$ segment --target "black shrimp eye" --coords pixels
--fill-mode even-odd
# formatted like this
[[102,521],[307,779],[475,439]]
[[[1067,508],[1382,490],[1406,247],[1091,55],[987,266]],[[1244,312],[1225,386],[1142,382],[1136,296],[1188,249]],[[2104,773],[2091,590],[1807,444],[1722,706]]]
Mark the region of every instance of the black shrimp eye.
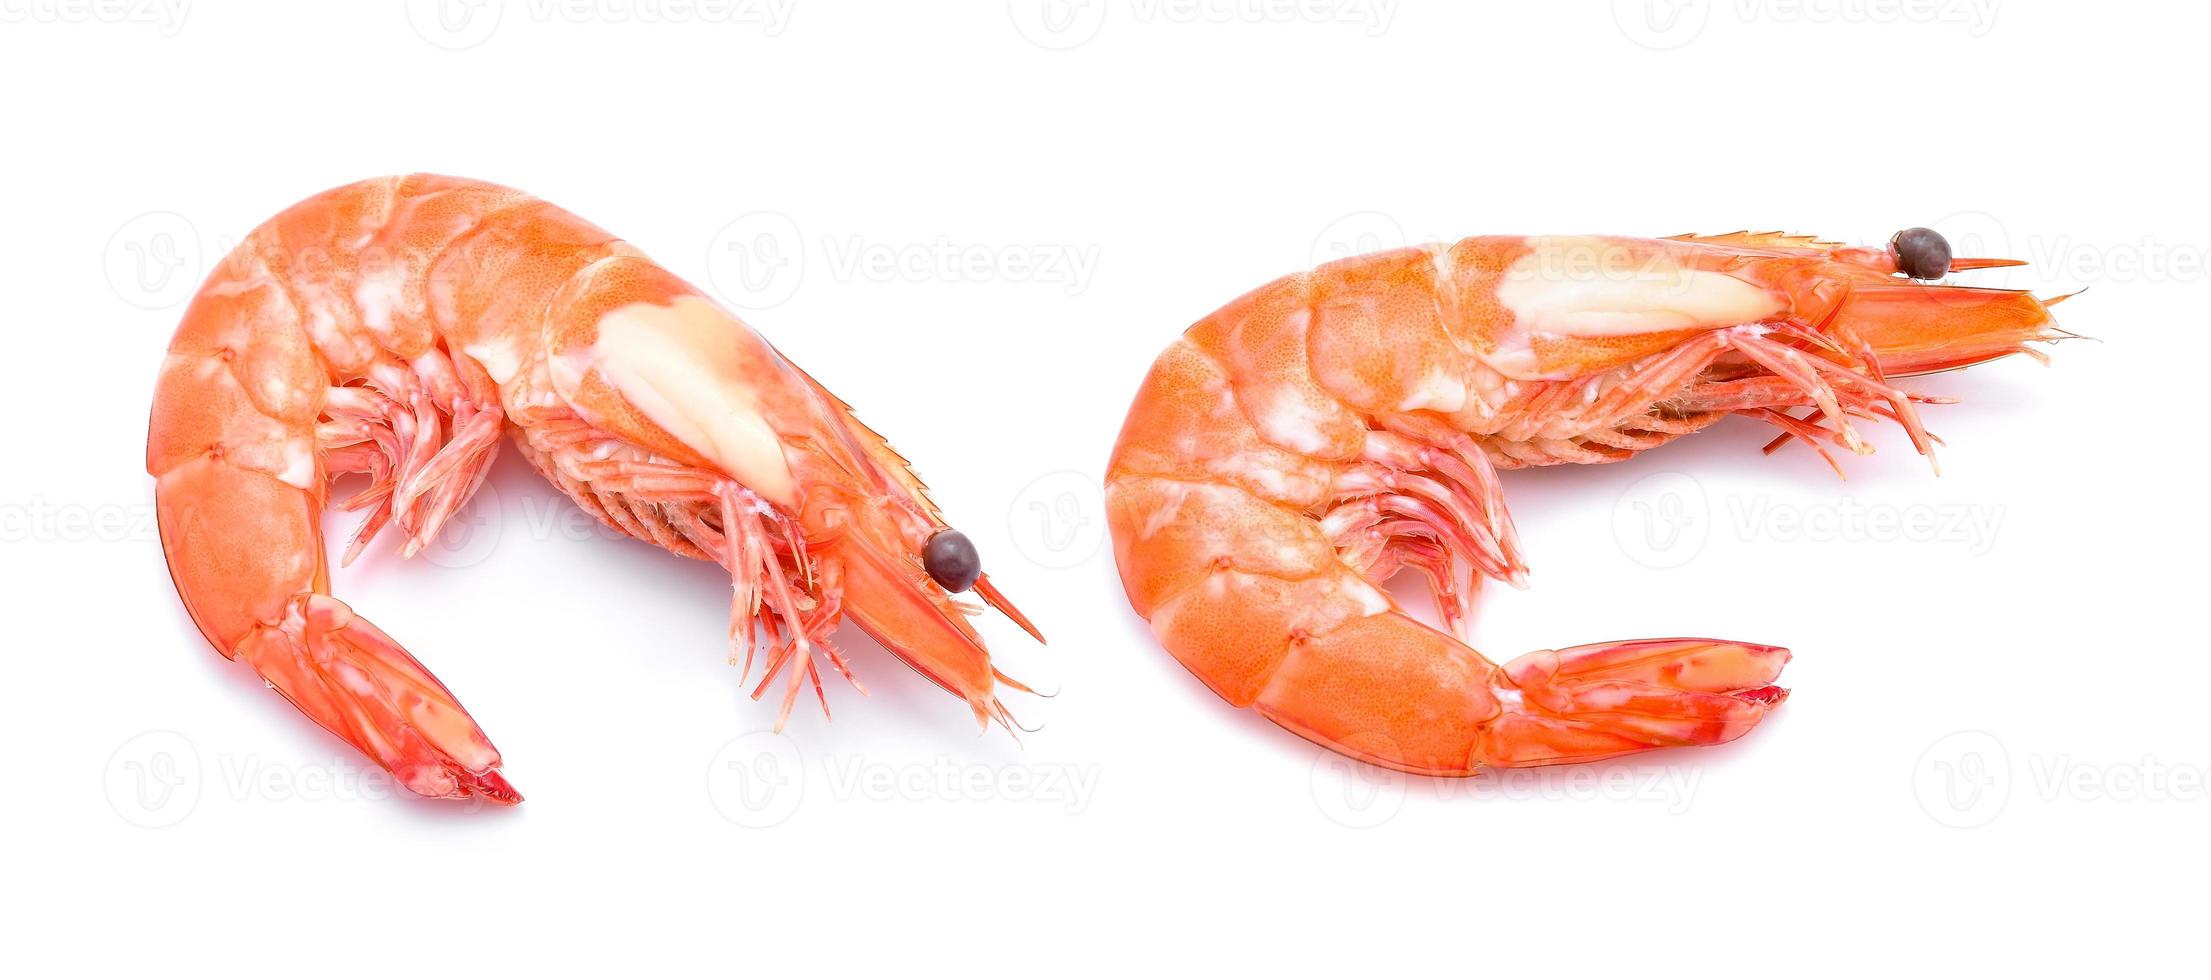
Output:
[[979,556],[971,541],[963,534],[955,530],[947,529],[935,533],[927,542],[922,555],[923,564],[929,575],[940,585],[951,592],[963,592],[971,587],[981,573]]
[[1939,279],[1949,272],[1952,258],[1951,247],[1944,237],[1930,228],[1914,227],[1900,232],[1892,239],[1891,248],[1896,257],[1899,270],[1911,278],[1923,280]]

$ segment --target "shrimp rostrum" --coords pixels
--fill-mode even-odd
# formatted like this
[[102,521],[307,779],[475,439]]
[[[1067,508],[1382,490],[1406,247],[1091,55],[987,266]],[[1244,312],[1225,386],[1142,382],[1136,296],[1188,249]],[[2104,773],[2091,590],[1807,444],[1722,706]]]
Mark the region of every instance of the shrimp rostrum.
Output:
[[367,514],[344,556],[348,562],[387,527],[410,556],[430,542],[480,485],[506,433],[531,465],[597,519],[635,538],[725,567],[732,580],[730,659],[764,657],[757,699],[781,677],[779,727],[806,686],[823,702],[821,666],[853,676],[829,634],[848,617],[918,672],[967,703],[979,723],[1010,722],[996,687],[1022,688],[997,672],[957,592],[968,591],[1036,633],[982,574],[972,543],[947,526],[904,460],[836,398],[721,306],[621,240],[558,208],[506,187],[428,174],[367,180],[308,198],[258,227],[210,274],[175,333],[154,397],[147,451],[163,548],[177,590],[199,629],[226,657],[243,660],[300,711],[377,762],[417,795],[519,802],[490,741],[453,695],[399,644],[331,595],[321,523],[332,478],[363,473],[366,485],[342,505]]
[[[1134,401],[1107,471],[1108,518],[1125,592],[1168,651],[1223,698],[1325,747],[1386,767],[1421,774],[1468,775],[1480,768],[1586,762],[1660,747],[1722,743],[1745,734],[1787,697],[1775,683],[1790,653],[1773,645],[1690,638],[1603,642],[1532,652],[1499,665],[1463,643],[1475,588],[1484,577],[1520,584],[1526,570],[1496,471],[1538,465],[1618,461],[1738,415],[1769,423],[1826,455],[1871,452],[1858,423],[1894,422],[1930,457],[1933,444],[1899,378],[1982,363],[2061,336],[2044,302],[2025,292],[1941,284],[1948,272],[2019,264],[2003,259],[1954,259],[1939,234],[1912,228],[1883,247],[1850,247],[1798,237],[1747,233],[1673,239],[1484,237],[1347,258],[1261,286],[1195,324],[1157,359]],[[1399,569],[1423,574],[1448,634],[1408,617],[1380,586]]]

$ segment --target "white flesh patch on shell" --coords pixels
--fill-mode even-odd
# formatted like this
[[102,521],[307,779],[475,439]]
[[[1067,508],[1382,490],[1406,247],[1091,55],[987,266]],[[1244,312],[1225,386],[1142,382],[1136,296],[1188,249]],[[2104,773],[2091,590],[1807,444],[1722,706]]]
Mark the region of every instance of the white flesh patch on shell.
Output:
[[1352,576],[1347,576],[1342,580],[1345,592],[1361,602],[1364,614],[1368,616],[1378,615],[1391,610],[1391,604],[1386,595],[1365,581]]
[[1709,328],[1760,321],[1786,309],[1786,297],[1728,274],[1680,266],[1665,251],[1598,238],[1529,238],[1530,251],[1509,267],[1497,289],[1497,300],[1515,316],[1513,327],[1485,359],[1501,373],[1523,380],[1553,380],[1539,366],[1534,349],[1534,337],[1593,339],[1632,336],[1704,327]]
[[554,384],[564,397],[571,397],[585,374],[593,368],[643,415],[758,495],[786,508],[797,506],[794,480],[777,433],[764,417],[746,378],[763,373],[748,327],[703,298],[682,295],[666,306],[638,302],[609,311],[597,324],[597,340],[589,349],[567,351],[554,367]]
[[1447,414],[1463,410],[1468,397],[1468,387],[1464,380],[1452,374],[1446,364],[1436,364],[1409,392],[1398,407],[1400,411],[1432,410]]

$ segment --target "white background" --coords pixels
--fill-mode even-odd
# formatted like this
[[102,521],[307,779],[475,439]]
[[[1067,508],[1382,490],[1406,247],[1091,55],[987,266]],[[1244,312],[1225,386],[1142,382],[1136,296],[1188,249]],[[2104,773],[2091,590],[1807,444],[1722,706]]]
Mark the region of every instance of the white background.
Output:
[[[2209,745],[2200,706],[2211,668],[2199,636],[2207,203],[2202,191],[2205,5],[1722,0],[1572,4],[1154,2],[748,3],[665,22],[651,5],[393,4],[191,3],[184,11],[0,0],[0,268],[6,272],[8,462],[0,470],[6,796],[0,950],[12,973],[113,969],[282,974],[556,967],[782,975],[812,967],[1103,973],[1239,966],[1312,970],[1711,975],[1827,968],[1975,971],[2027,965],[2127,973],[2200,969]],[[1150,360],[1184,326],[1252,285],[1342,251],[1479,233],[1797,230],[1868,243],[1914,223],[2037,266],[1979,279],[2052,293],[2090,286],[2061,322],[2098,339],[1923,382],[1964,402],[1925,413],[1946,444],[1939,479],[1892,428],[1841,483],[1800,446],[1763,458],[1764,429],[1736,422],[1625,464],[1508,475],[1534,587],[1485,601],[1477,638],[1489,653],[1680,632],[1788,644],[1793,701],[1738,744],[1468,781],[1411,780],[1347,765],[1215,699],[1154,645],[1119,593],[1095,486],[1128,400]],[[429,558],[402,563],[387,545],[336,577],[335,591],[417,652],[483,722],[528,803],[500,812],[407,798],[204,643],[176,603],[152,531],[142,446],[152,381],[185,296],[221,251],[270,213],[325,186],[416,169],[524,187],[615,231],[722,296],[911,456],[995,576],[1054,639],[1039,649],[998,618],[984,626],[1005,669],[1060,697],[1011,699],[1033,736],[993,732],[848,630],[870,699],[833,687],[834,723],[804,709],[781,739],[722,658],[726,582],[719,570],[595,531],[509,454],[470,521]]]

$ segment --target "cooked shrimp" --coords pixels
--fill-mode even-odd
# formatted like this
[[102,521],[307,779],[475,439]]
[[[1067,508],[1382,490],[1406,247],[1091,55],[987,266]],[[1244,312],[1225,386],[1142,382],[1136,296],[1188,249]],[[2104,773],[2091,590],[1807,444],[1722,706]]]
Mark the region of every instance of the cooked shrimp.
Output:
[[749,672],[756,642],[769,654],[756,699],[783,673],[779,726],[806,683],[828,709],[816,663],[853,675],[829,634],[847,616],[917,671],[967,703],[979,723],[1010,722],[994,685],[1021,688],[995,670],[965,607],[949,595],[966,589],[1036,633],[982,574],[972,543],[947,526],[904,460],[832,395],[726,310],[623,241],[558,208],[503,186],[420,174],[364,181],[315,195],[255,229],[206,280],[175,335],[154,397],[147,453],[163,547],[179,594],[201,632],[227,657],[242,659],[305,714],[373,759],[418,795],[520,802],[491,743],[455,697],[397,643],[331,595],[321,524],[331,478],[366,473],[368,486],[344,505],[368,513],[343,557],[349,562],[387,526],[396,529],[409,556],[433,539],[483,481],[505,432],[534,467],[601,522],[669,551],[722,564],[734,580],[729,644]]
[[1519,584],[1526,570],[1495,471],[1525,466],[1620,461],[1738,414],[1765,421],[1820,450],[1870,451],[1853,420],[1896,421],[1924,454],[1933,448],[1900,377],[1980,363],[2058,336],[2045,303],[2025,293],[1912,281],[2017,262],[1953,258],[1939,234],[1914,228],[1883,248],[1850,247],[1772,233],[1670,239],[1481,237],[1354,257],[1263,285],[1197,323],[1159,357],[1135,398],[1107,472],[1108,516],[1126,595],[1169,652],[1221,696],[1327,748],[1400,771],[1465,776],[1482,767],[1586,762],[1666,746],[1724,743],[1746,733],[1787,697],[1775,683],[1790,654],[1781,647],[1707,639],[1630,640],[1532,652],[1501,665],[1405,614],[1380,586],[1401,567],[1425,574],[1447,628],[1464,637],[1476,583],[1485,576]]

